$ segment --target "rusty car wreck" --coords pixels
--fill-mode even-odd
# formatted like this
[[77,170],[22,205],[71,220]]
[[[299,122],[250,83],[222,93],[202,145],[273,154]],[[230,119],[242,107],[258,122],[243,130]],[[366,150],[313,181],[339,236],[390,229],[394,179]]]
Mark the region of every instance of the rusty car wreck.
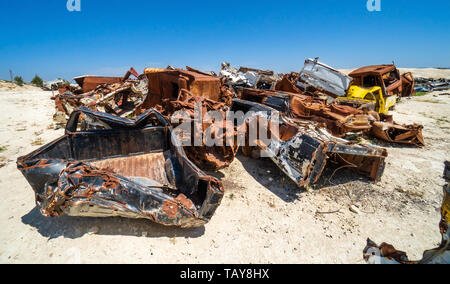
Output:
[[325,100],[305,93],[301,94],[277,91],[250,89],[243,89],[241,96],[242,99],[264,104],[274,108],[283,113],[288,117],[294,120],[298,119],[314,121],[324,126],[333,136],[344,138],[348,133],[360,133],[392,143],[415,145],[419,147],[425,146],[425,143],[422,132],[423,126],[418,124],[406,125],[400,125],[392,121],[391,116],[382,121],[380,116],[376,112],[333,103],[329,103]]
[[[236,99],[231,107],[232,111],[252,112],[252,115],[248,116],[245,122],[247,126],[247,138],[244,153],[249,153],[248,145],[255,145],[268,157],[292,180],[300,187],[307,187],[317,182],[321,176],[328,160],[333,161],[345,167],[350,167],[376,181],[380,180],[384,170],[387,153],[385,149],[369,145],[360,145],[333,136],[315,123],[304,120],[293,120],[281,115],[279,111],[269,106],[254,102]],[[249,141],[248,128],[264,129],[269,133],[264,137],[271,137],[266,143],[260,136],[256,137],[256,141]],[[274,120],[279,122],[279,129],[273,131],[268,122]]]
[[375,86],[381,86],[384,97],[395,95],[399,97],[407,97],[413,95],[415,86],[414,79],[411,73],[400,74],[400,72],[394,64],[386,64],[382,65],[374,65],[362,67],[351,72],[349,76],[353,78],[353,84],[362,87],[367,88]]
[[17,165],[35,192],[36,202],[43,216],[51,217],[64,215],[101,217],[120,216],[131,218],[145,218],[164,225],[187,227],[201,226],[208,222],[221,202],[224,190],[221,182],[198,169],[187,157],[168,121],[156,111],[150,110],[133,120],[93,111],[84,107],[72,113],[66,127],[66,132],[64,136],[23,157],[18,158]]
[[[376,114],[376,105],[382,103],[390,106],[397,97],[412,96],[414,89],[414,77],[409,73],[401,75],[395,65],[378,65],[363,67],[355,70],[348,76],[335,69],[317,61],[317,59],[306,59],[304,67],[300,73],[287,74],[276,84],[275,89],[278,93],[287,93],[290,97],[290,113],[294,116],[319,122],[324,123],[329,131],[336,136],[341,137],[350,132],[363,132],[368,135],[391,143],[408,144],[420,147],[425,146],[425,142],[422,133],[423,126],[415,123],[407,125],[401,125],[393,121],[393,117],[386,112]],[[356,89],[362,92],[366,91],[370,97],[371,93],[366,88],[378,88],[382,93],[381,101],[370,103],[366,99],[356,100],[344,100]],[[276,97],[277,94],[266,91],[265,96]],[[247,92],[251,96],[255,91],[243,90],[243,96]],[[258,91],[260,96],[262,91]]]

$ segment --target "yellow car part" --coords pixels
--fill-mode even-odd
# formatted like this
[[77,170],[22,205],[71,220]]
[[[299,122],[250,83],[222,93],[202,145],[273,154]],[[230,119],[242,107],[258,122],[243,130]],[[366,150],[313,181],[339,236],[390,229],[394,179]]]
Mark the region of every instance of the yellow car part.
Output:
[[397,100],[397,96],[392,96],[385,98],[383,96],[381,87],[373,87],[368,89],[364,88],[354,85],[352,85],[347,92],[347,97],[342,97],[339,99],[349,100],[353,100],[365,103],[372,103],[376,106],[376,110],[378,113],[385,114],[395,105]]
[[444,201],[442,207],[442,215],[445,220],[450,224],[450,188],[447,184],[444,190]]

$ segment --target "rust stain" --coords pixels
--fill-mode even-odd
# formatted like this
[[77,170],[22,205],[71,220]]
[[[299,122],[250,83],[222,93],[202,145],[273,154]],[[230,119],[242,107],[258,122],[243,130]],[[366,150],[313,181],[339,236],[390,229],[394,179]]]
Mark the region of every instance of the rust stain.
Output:
[[169,199],[166,199],[162,204],[162,210],[168,217],[173,219],[177,217],[179,206],[178,204]]

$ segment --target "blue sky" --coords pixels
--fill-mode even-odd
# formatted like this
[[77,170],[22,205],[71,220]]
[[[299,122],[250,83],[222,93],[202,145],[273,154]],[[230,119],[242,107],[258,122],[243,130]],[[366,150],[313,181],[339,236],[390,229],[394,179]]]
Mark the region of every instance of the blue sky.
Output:
[[140,72],[145,67],[164,67],[168,65],[183,68],[187,65],[204,70],[219,70],[221,61],[227,61],[234,65],[270,69],[280,72],[299,71],[306,57],[320,57],[320,60],[336,68],[351,68],[365,65],[395,62],[400,67],[450,67],[450,0],[425,1],[413,0],[381,0],[382,12],[369,12],[366,8],[367,0],[260,1],[197,1],[107,0],[81,0],[81,12],[69,12],[66,8],[67,0],[0,0],[0,23],[2,27],[0,41],[0,79],[9,79],[9,69],[29,82],[36,73],[48,81],[57,77],[69,79],[81,74],[122,75],[132,65]]

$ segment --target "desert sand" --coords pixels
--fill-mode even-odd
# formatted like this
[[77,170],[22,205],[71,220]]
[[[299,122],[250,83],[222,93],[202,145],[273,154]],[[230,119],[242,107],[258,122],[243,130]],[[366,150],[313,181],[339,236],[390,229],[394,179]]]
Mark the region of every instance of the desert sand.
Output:
[[4,92],[13,91],[17,92],[22,91],[41,91],[42,89],[36,86],[29,84],[25,84],[21,86],[20,86],[15,83],[7,81],[1,80],[0,81],[0,92]]
[[[223,180],[226,191],[223,201],[210,222],[202,228],[182,229],[162,226],[146,220],[133,220],[121,218],[98,219],[94,218],[64,217],[49,219],[42,216],[36,207],[32,189],[16,167],[16,158],[28,153],[62,135],[63,129],[56,130],[52,118],[54,107],[50,92],[21,90],[10,92],[0,92],[0,120],[0,185],[2,196],[0,200],[0,263],[363,263],[362,252],[368,237],[379,243],[385,241],[408,253],[411,259],[420,259],[423,251],[437,246],[441,239],[438,227],[440,216],[439,210],[442,200],[443,162],[450,159],[450,96],[441,91],[424,96],[405,99],[395,107],[394,116],[399,123],[423,123],[426,147],[420,148],[388,144],[377,140],[373,142],[388,149],[387,165],[382,181],[376,184],[348,169],[340,170],[331,178],[332,170],[326,171],[315,190],[305,191],[299,189],[269,160],[255,160],[239,155],[229,168],[213,174]],[[358,215],[349,210],[350,205],[357,205],[361,211]]]

